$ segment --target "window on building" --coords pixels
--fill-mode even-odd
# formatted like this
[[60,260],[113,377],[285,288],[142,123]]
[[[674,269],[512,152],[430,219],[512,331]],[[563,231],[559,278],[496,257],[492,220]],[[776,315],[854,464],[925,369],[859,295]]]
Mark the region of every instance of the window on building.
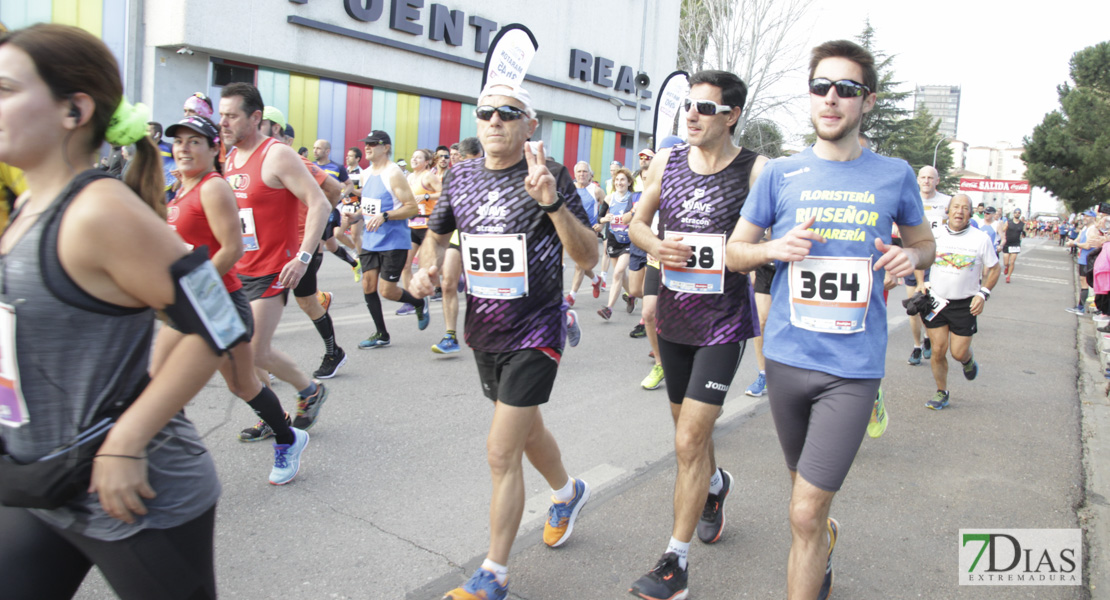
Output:
[[620,147],[624,149],[633,149],[633,141],[634,139],[632,135],[622,134],[624,133],[619,133],[620,137]]
[[213,85],[222,87],[234,83],[238,82],[254,84],[255,80],[255,72],[253,68],[233,64],[223,63],[213,63]]

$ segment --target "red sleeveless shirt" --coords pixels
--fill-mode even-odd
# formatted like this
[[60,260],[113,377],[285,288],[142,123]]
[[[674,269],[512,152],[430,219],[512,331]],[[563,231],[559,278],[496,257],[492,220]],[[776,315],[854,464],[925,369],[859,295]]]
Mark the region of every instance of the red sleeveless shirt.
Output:
[[[209,258],[215,255],[222,247],[212,231],[202,204],[200,190],[211,178],[220,177],[219,172],[211,171],[198,184],[184,194],[180,192],[167,204],[167,222],[182,238],[190,247],[207,246]],[[237,274],[236,266],[232,265],[228,272],[223,275],[223,282],[229,293],[239,290],[242,286]]]
[[245,249],[244,256],[236,263],[239,273],[252,277],[257,277],[278,274],[296,254],[301,241],[297,229],[299,199],[288,190],[272,188],[265,184],[262,177],[262,164],[269,149],[278,142],[271,138],[266,138],[241,167],[234,166],[238,151],[235,147],[229,152],[225,164],[225,178],[231,186],[240,210],[240,222]]

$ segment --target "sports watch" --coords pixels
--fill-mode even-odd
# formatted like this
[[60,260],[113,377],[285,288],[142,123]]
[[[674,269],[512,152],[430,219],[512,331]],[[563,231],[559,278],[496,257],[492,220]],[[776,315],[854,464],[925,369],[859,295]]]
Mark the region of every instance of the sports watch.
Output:
[[301,262],[306,265],[310,263],[312,259],[312,254],[302,251],[297,255],[297,260]]

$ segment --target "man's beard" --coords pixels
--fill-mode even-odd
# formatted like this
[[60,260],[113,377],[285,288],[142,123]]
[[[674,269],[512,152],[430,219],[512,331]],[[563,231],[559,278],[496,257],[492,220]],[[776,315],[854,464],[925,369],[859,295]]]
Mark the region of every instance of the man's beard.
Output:
[[839,141],[850,134],[857,135],[855,131],[861,119],[861,115],[845,114],[841,120],[841,125],[837,129],[830,133],[823,133],[819,126],[820,116],[812,117],[811,120],[817,137],[825,141],[831,142],[835,142]]

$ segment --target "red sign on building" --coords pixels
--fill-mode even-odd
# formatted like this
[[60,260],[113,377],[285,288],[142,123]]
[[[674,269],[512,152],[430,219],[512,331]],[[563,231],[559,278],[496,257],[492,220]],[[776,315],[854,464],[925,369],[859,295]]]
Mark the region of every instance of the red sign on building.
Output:
[[1028,181],[1016,180],[971,179],[967,178],[960,178],[959,189],[962,192],[972,191],[983,192],[1018,193],[1029,194],[1031,189]]

